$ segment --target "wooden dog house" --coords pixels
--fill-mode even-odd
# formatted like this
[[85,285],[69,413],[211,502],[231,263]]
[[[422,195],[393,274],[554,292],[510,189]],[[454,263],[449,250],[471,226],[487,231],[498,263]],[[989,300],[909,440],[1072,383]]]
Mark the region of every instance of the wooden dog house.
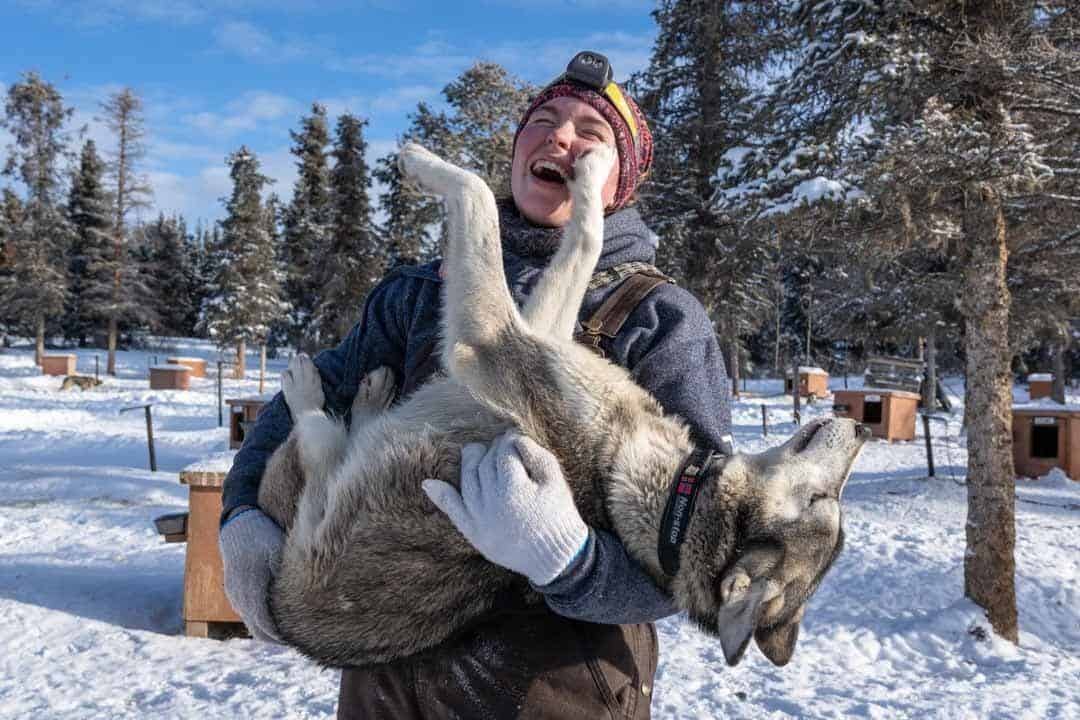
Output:
[[224,592],[223,566],[218,545],[219,522],[222,509],[222,489],[227,472],[231,466],[234,453],[230,451],[218,454],[183,469],[180,473],[180,482],[189,487],[189,513],[164,516],[155,520],[158,528],[168,542],[186,542],[182,617],[186,635],[198,637],[217,637],[244,633],[241,617],[232,608]]
[[167,357],[167,363],[174,365],[182,365],[188,367],[190,371],[190,376],[201,378],[206,377],[206,368],[207,362],[204,358],[188,357]]
[[915,436],[915,420],[920,397],[917,393],[900,390],[870,388],[859,390],[837,390],[834,394],[834,414],[839,417],[847,417],[871,427],[873,436],[889,440],[913,440]]
[[[827,397],[829,393],[828,384],[829,377],[827,372],[820,368],[803,366],[798,368],[798,374],[799,392],[801,397],[813,397],[819,399]],[[795,381],[793,375],[788,375],[785,380],[785,393],[793,393]]]
[[165,390],[188,390],[190,385],[190,370],[187,366],[175,364],[166,364],[162,365],[155,365],[150,367],[150,389]]
[[1031,400],[1035,400],[1043,398],[1048,398],[1052,395],[1053,375],[1048,373],[1034,373],[1029,375],[1027,379],[1029,386],[1029,396]]
[[62,354],[55,353],[51,354],[44,354],[42,357],[41,367],[43,375],[60,376],[76,375],[76,370],[77,358],[75,354]]
[[1015,471],[1018,476],[1040,477],[1056,467],[1061,469],[1073,480],[1080,481],[1080,405],[1038,404],[1013,406],[1013,451]]
[[241,446],[248,430],[252,427],[260,410],[268,400],[263,397],[250,397],[246,398],[238,398],[226,399],[225,403],[229,406],[229,449],[237,449]]

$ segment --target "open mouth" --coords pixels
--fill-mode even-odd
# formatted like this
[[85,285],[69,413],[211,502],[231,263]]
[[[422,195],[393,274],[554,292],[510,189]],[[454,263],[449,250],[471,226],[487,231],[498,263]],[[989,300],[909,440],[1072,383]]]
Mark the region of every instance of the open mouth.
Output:
[[542,159],[534,162],[530,168],[531,174],[541,181],[558,184],[565,184],[567,180],[573,177],[572,169],[566,168],[551,160]]

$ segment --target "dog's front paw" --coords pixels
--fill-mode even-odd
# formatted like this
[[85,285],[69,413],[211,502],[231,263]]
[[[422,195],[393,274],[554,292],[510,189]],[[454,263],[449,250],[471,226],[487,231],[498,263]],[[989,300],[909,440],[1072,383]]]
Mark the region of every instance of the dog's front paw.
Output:
[[322,410],[325,403],[325,398],[318,370],[309,356],[300,352],[291,358],[287,370],[283,372],[281,378],[282,390],[290,410],[294,418],[305,412]]
[[482,183],[474,174],[449,163],[418,144],[409,142],[402,147],[398,155],[398,165],[403,176],[427,193],[445,198],[449,198],[463,192],[477,182]]
[[367,374],[361,381],[352,405],[352,416],[354,423],[359,417],[370,416],[376,414],[388,408],[394,399],[396,388],[393,372],[388,367],[382,366]]
[[617,153],[613,147],[600,143],[577,158],[574,164],[573,178],[568,179],[568,184],[575,197],[579,197],[598,200],[613,166]]

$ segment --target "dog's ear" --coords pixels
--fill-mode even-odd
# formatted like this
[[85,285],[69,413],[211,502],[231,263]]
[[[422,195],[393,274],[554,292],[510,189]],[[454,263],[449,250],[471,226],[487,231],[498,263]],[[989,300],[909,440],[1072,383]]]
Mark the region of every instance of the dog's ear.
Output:
[[789,622],[782,625],[766,629],[762,628],[755,631],[754,636],[756,644],[763,654],[776,666],[784,666],[789,662],[793,654],[798,637],[805,606],[802,606]]
[[730,666],[735,666],[742,658],[760,619],[764,603],[776,594],[771,583],[765,578],[752,579],[741,569],[737,568],[722,580],[721,589],[722,603],[718,613],[718,628],[721,645],[727,662]]

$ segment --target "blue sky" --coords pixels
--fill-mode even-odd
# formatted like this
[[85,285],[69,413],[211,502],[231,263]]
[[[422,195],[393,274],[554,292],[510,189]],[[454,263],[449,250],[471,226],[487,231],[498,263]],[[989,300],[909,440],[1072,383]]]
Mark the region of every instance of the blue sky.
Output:
[[[256,151],[278,194],[288,200],[295,176],[288,135],[314,100],[326,104],[332,117],[347,110],[368,119],[369,161],[391,150],[418,101],[439,102],[441,88],[477,60],[497,61],[517,76],[541,84],[559,73],[576,50],[593,49],[609,55],[620,79],[646,65],[656,31],[650,13],[654,3],[637,0],[484,0],[472,3],[359,0],[352,2],[288,0],[102,0],[87,2],[52,0],[4,0],[0,7],[0,92],[31,68],[56,84],[77,113],[73,127],[88,125],[87,134],[106,149],[112,141],[95,118],[101,99],[127,84],[142,94],[146,108],[149,154],[143,166],[155,190],[155,210],[182,212],[190,221],[221,218],[220,198],[230,191],[224,156],[244,143]],[[0,129],[0,147],[6,148],[10,140]]]

